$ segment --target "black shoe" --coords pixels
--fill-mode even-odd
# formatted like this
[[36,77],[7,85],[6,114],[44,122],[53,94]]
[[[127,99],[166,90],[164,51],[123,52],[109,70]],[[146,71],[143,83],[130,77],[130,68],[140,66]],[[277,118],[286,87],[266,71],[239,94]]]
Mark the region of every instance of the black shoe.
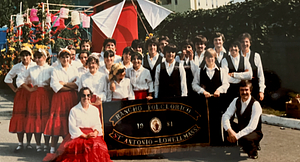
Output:
[[262,150],[261,149],[260,145],[258,145],[257,148],[258,151]]
[[253,151],[253,152],[248,153],[249,158],[256,159],[258,158],[258,154],[257,151]]
[[16,153],[22,150],[23,150],[23,145],[19,145],[15,148],[14,152]]

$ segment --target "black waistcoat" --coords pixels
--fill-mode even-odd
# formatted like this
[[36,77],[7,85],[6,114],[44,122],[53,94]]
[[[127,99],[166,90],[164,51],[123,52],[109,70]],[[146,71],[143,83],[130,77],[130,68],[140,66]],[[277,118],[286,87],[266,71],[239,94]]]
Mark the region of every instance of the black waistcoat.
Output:
[[229,73],[236,72],[243,72],[245,71],[244,62],[244,57],[242,56],[240,56],[239,64],[238,66],[238,70],[235,70],[234,66],[230,57],[231,56],[227,56],[226,58],[228,65]]
[[152,78],[153,83],[155,80],[155,74],[157,65],[159,65],[162,61],[163,57],[158,54],[159,55],[157,60],[152,70],[151,68],[148,61],[148,56],[145,56],[143,60],[143,67],[149,70]]
[[216,91],[216,89],[222,85],[220,74],[220,70],[216,69],[215,70],[214,76],[213,76],[211,80],[210,79],[207,74],[206,71],[206,69],[201,69],[200,76],[200,86],[206,90],[208,92],[212,94]]
[[[236,113],[238,120],[238,124],[239,130],[241,130],[245,128],[249,123],[251,118],[252,111],[252,107],[255,101],[256,101],[252,96],[251,99],[243,114],[241,114],[241,98],[239,97],[236,102],[236,109],[237,107]],[[258,124],[255,130],[253,131],[260,131],[261,133],[261,116],[258,123]]]
[[159,98],[170,97],[180,97],[181,95],[181,82],[179,68],[179,64],[180,63],[176,62],[172,73],[171,76],[169,76],[166,70],[165,63],[162,63],[160,64],[161,66],[159,80],[159,89],[158,96]]

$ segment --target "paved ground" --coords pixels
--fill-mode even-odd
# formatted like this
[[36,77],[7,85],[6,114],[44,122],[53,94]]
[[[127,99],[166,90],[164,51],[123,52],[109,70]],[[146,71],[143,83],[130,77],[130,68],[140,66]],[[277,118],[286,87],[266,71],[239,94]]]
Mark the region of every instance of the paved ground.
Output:
[[[183,162],[206,162],[217,161],[215,162],[224,161],[243,161],[272,162],[293,162],[300,161],[300,131],[286,128],[282,130],[280,127],[263,124],[263,129],[264,137],[261,143],[262,150],[259,153],[259,158],[256,160],[248,159],[246,154],[241,151],[239,147],[196,147],[191,149],[191,151],[171,153],[144,156],[128,157],[112,157],[113,161],[120,162],[128,162],[132,161],[137,162]],[[0,88],[0,162],[41,162],[46,153],[38,154],[33,150],[25,151],[18,153],[13,153],[14,148],[17,146],[17,136],[8,132],[9,121],[12,108],[13,94],[9,91],[3,91]],[[35,143],[31,144],[35,147]]]

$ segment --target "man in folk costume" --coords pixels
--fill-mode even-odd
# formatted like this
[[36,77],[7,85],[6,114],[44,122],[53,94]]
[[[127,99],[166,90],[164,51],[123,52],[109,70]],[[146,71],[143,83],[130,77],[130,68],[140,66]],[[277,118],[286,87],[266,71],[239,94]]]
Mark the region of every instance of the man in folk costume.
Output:
[[155,98],[163,98],[174,97],[187,96],[187,89],[186,74],[184,69],[183,64],[175,61],[175,54],[177,50],[176,46],[172,44],[168,44],[164,49],[166,60],[157,66],[155,76],[155,81],[154,85],[155,89]]
[[204,67],[206,63],[204,57],[205,50],[207,43],[207,38],[202,35],[199,35],[195,36],[195,37],[193,41],[195,46],[195,50],[196,50],[195,52],[194,63],[201,68],[203,68]]
[[[204,55],[205,65],[203,68],[198,68],[196,74],[195,72],[194,79],[192,85],[194,91],[201,95],[196,98],[199,107],[199,103],[206,103],[205,100],[207,100],[207,105],[203,105],[203,107],[208,106],[209,108],[210,135],[211,140],[211,145],[222,145],[223,142],[221,137],[221,118],[228,105],[224,106],[224,95],[227,91],[229,84],[227,75],[226,70],[217,66],[215,62],[216,58],[216,52],[211,47],[205,51]],[[200,99],[204,102],[199,102]]]
[[226,51],[226,50],[223,45],[225,41],[225,37],[224,34],[220,33],[221,32],[217,32],[215,33],[214,33],[212,38],[213,38],[212,40],[214,45],[214,49],[217,53],[217,66],[220,67],[221,65],[221,63],[222,59],[226,58],[228,55]]
[[241,43],[241,52],[242,56],[243,56],[249,60],[252,69],[253,75],[252,80],[253,88],[252,92],[252,96],[260,101],[262,101],[264,98],[264,90],[266,86],[265,85],[265,80],[262,63],[261,58],[259,54],[255,52],[250,50],[251,44],[251,35],[248,33],[244,33],[239,36],[239,39]]
[[145,44],[145,48],[147,49],[149,54],[144,57],[143,60],[143,67],[149,70],[153,81],[155,80],[155,74],[157,66],[165,60],[163,57],[158,54],[159,41],[158,40],[156,37],[152,37],[148,39]]
[[[262,125],[261,120],[262,109],[260,104],[251,96],[252,86],[251,81],[243,80],[240,84],[239,90],[240,96],[234,99],[230,104],[227,110],[223,115],[222,120],[224,128],[227,132],[229,136],[225,139],[232,143],[238,142],[238,143],[248,155],[250,158],[257,159],[258,155],[257,150],[260,150],[259,142],[260,142],[263,136],[261,129]],[[236,113],[238,123],[233,123],[233,118]]]
[[249,61],[239,54],[240,49],[240,42],[236,41],[232,43],[231,42],[229,49],[230,55],[223,59],[222,62],[221,67],[227,70],[230,86],[227,92],[228,100],[228,102],[232,101],[232,99],[239,96],[238,92],[240,80],[251,80],[252,78],[252,70]]

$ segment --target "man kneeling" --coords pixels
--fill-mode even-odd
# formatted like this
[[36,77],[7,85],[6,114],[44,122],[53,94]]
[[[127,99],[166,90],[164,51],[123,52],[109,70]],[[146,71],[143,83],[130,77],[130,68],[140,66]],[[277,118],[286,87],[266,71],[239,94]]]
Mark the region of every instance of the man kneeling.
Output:
[[[259,143],[263,136],[261,129],[261,119],[262,109],[258,101],[257,101],[251,96],[252,86],[252,82],[246,80],[241,81],[239,89],[240,93],[240,97],[235,98],[231,103],[222,117],[222,121],[225,129],[228,133],[227,140],[232,143],[238,142],[239,145],[243,147],[243,150],[247,153],[249,157],[254,159],[258,158],[257,150],[260,150]],[[238,119],[238,124],[233,122],[234,115],[235,113]]]

